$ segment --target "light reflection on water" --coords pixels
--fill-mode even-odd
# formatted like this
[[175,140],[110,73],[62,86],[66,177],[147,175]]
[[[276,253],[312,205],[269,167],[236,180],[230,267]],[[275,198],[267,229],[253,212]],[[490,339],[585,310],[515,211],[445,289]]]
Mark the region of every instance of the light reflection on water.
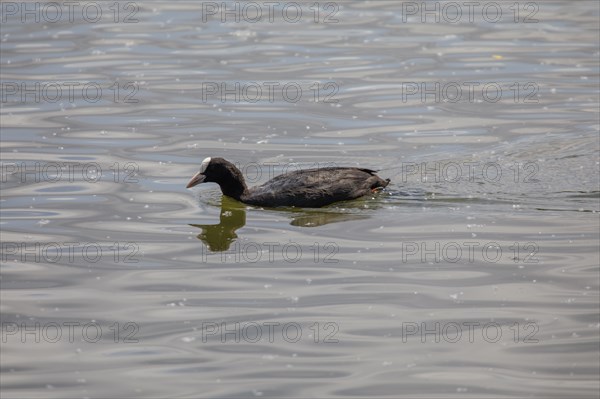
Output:
[[[598,393],[598,90],[597,2],[540,2],[537,24],[495,23],[426,24],[402,21],[401,2],[341,2],[337,24],[202,23],[201,2],[143,3],[134,23],[22,24],[16,20],[2,24],[2,82],[96,82],[106,89],[117,82],[122,91],[116,103],[110,90],[99,100],[2,102],[2,390],[7,397],[541,397],[596,397]],[[222,197],[214,185],[186,191],[185,184],[205,156],[222,156],[241,165],[276,165],[274,175],[288,165],[337,164],[374,168],[393,180],[386,193],[317,210],[276,210],[247,207]],[[298,82],[304,90],[300,101],[222,101],[217,97],[202,99],[206,82]],[[465,82],[499,83],[505,91],[498,102],[402,98],[412,83]],[[63,325],[63,336],[55,343],[41,337],[10,330],[14,325],[35,327]],[[96,343],[77,328],[72,342],[63,323],[93,323],[103,333]],[[536,83],[536,102],[514,101],[511,84]],[[336,83],[335,103],[315,102],[311,85]],[[448,165],[473,165],[475,176],[464,173],[455,181]],[[241,336],[249,322],[262,327],[262,340]],[[135,81],[137,102],[125,103],[126,83]],[[500,169],[502,176],[480,174],[488,163]],[[303,333],[295,342],[287,325]],[[267,181],[266,172],[251,184]]]

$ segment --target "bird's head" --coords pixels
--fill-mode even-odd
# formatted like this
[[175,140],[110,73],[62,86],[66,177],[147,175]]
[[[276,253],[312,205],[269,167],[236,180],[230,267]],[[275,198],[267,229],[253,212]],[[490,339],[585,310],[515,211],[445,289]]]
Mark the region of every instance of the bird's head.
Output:
[[191,178],[186,187],[190,188],[202,183],[217,183],[220,187],[223,194],[239,200],[240,197],[247,189],[242,173],[235,165],[222,158],[214,158],[208,157],[203,160],[199,171]]
[[211,158],[207,157],[202,161],[200,169],[191,179],[187,184],[186,188],[190,188],[202,183],[207,182],[216,182],[213,177],[213,169],[215,168],[211,166]]

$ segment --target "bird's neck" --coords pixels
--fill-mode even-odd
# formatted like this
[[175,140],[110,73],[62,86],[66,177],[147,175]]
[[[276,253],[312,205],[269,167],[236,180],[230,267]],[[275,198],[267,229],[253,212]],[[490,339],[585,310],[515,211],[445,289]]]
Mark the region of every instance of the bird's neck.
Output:
[[227,168],[227,172],[219,184],[221,188],[223,194],[239,201],[243,195],[248,193],[248,189],[245,182],[242,172],[233,164],[229,164]]

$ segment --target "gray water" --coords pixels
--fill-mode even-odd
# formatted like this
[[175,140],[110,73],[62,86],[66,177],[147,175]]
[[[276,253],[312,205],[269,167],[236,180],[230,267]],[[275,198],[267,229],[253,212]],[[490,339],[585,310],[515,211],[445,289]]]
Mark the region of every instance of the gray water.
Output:
[[[276,5],[270,22],[268,5],[227,2],[227,15],[216,2],[129,2],[99,2],[75,8],[72,22],[65,4],[61,16],[45,2],[23,21],[23,4],[2,2],[2,151],[1,386],[3,398],[313,397],[460,398],[597,398],[599,393],[599,180],[598,1],[517,2],[483,2],[470,13],[466,5],[458,15],[446,1],[426,15],[418,2],[371,1],[297,2],[303,16],[297,21],[293,3]],[[373,168],[392,182],[385,192],[318,210],[251,208],[222,197],[217,186],[208,183],[188,191],[185,184],[209,155],[237,162],[252,186],[288,170],[335,165]]]

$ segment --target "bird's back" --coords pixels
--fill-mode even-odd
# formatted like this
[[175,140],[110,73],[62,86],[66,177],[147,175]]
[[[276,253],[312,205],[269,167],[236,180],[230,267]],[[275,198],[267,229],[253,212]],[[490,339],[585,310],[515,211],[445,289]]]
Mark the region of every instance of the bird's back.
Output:
[[389,180],[384,180],[375,175],[375,171],[368,169],[341,167],[330,167],[295,171],[278,176],[262,185],[250,189],[247,195],[242,200],[247,204],[270,207],[285,206],[308,207],[320,207],[339,201],[355,199],[370,193],[373,189],[382,188],[388,185]]

